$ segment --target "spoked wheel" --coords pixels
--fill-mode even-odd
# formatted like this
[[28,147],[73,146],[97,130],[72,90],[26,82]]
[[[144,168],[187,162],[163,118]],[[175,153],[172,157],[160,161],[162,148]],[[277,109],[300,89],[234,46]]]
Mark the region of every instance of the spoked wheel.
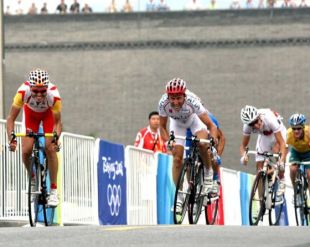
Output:
[[[41,165],[41,172],[42,170],[44,170],[44,174],[40,173],[42,174],[42,192],[40,196],[40,207],[42,207],[43,214],[43,218],[42,221],[44,221],[45,226],[49,226],[53,224],[54,215],[55,209],[55,207],[51,207],[47,206],[47,200],[49,191],[46,188],[51,186],[47,186],[47,183],[46,178],[49,177],[49,173],[47,167],[47,163],[45,163],[44,168]],[[46,162],[47,162],[46,158],[45,161]]]
[[299,172],[297,176],[299,179],[295,182],[294,189],[294,205],[296,222],[297,226],[301,226],[308,225],[309,223],[309,215],[306,197],[307,197],[305,186],[306,184],[303,177]]
[[219,195],[213,196],[209,196],[208,194],[208,203],[206,207],[205,205],[205,214],[206,224],[211,225],[213,225],[215,222],[217,216],[219,200]]
[[195,164],[195,165],[199,166],[198,171],[195,175],[194,173],[195,179],[194,183],[195,185],[192,190],[191,193],[189,200],[188,211],[189,223],[192,224],[197,224],[198,221],[202,210],[203,200],[204,202],[204,196],[202,195],[203,183],[204,172],[202,171],[204,170],[201,162],[197,160],[200,163]]
[[189,181],[188,183],[188,178],[190,171],[189,171],[191,166],[188,159],[185,159],[180,176],[177,183],[175,196],[174,205],[174,223],[176,224],[180,224],[183,222],[185,215],[187,211],[188,204],[191,188]]
[[277,194],[279,186],[279,179],[276,179],[271,189],[272,190],[271,197],[271,207],[269,210],[269,224],[272,225],[278,225],[281,215],[283,207],[284,201],[284,196],[283,194],[280,198],[276,196],[278,195]]
[[54,215],[55,211],[55,207],[48,207],[46,204],[42,204],[43,214],[43,218],[45,226],[51,226],[53,223]]
[[306,181],[304,177],[304,191],[303,189],[304,193],[303,192],[304,196],[304,207],[305,221],[304,221],[307,226],[309,225],[310,215],[310,211],[309,213],[310,208],[309,201],[308,199],[310,195],[309,193],[307,179]]
[[40,169],[38,169],[38,166],[34,160],[33,158],[31,162],[31,167],[28,178],[28,209],[29,221],[30,225],[34,227],[38,221],[39,207],[40,184]]
[[250,225],[257,225],[259,221],[262,217],[265,211],[265,205],[264,201],[265,193],[265,182],[264,184],[265,179],[265,175],[263,171],[262,171],[257,174],[253,184],[250,198],[249,211],[249,219]]

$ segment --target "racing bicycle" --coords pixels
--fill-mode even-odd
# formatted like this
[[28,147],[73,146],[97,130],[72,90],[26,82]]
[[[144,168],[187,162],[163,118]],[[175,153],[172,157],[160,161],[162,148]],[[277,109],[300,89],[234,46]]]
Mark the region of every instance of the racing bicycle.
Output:
[[250,197],[249,212],[249,217],[250,225],[258,225],[259,221],[263,221],[263,217],[267,209],[269,212],[269,225],[278,225],[282,211],[284,202],[284,195],[281,195],[281,197],[277,196],[277,193],[279,186],[278,168],[277,163],[281,156],[277,153],[264,152],[262,153],[246,149],[246,154],[262,155],[264,158],[263,164],[263,168],[260,170],[258,172],[253,183]]
[[55,139],[52,141],[56,142],[58,138],[56,133],[35,133],[31,131],[26,133],[11,133],[12,137],[11,141],[13,141],[18,137],[29,137],[34,138],[34,144],[31,157],[31,166],[28,173],[28,193],[27,197],[28,201],[28,208],[29,222],[32,227],[36,226],[37,222],[43,221],[46,226],[52,225],[54,216],[55,208],[47,206],[47,201],[49,194],[49,190],[47,184],[48,168],[48,164],[47,159],[45,153],[45,146],[41,139],[44,137],[52,137]]
[[214,145],[213,139],[198,139],[196,136],[188,137],[174,135],[174,131],[171,131],[170,138],[169,142],[179,139],[191,141],[192,145],[190,146],[188,154],[184,160],[180,175],[177,183],[175,195],[174,206],[174,224],[181,224],[185,217],[187,211],[188,213],[188,219],[190,224],[195,224],[198,222],[202,209],[205,194],[202,192],[204,183],[204,166],[200,155],[199,148],[199,143],[205,143],[209,144]]
[[301,225],[304,226],[309,224],[309,214],[310,206],[308,203],[308,195],[309,197],[308,188],[308,182],[305,170],[305,166],[309,166],[310,162],[309,161],[306,161],[302,162],[294,162],[298,167],[294,185],[294,206],[296,222],[297,226]]

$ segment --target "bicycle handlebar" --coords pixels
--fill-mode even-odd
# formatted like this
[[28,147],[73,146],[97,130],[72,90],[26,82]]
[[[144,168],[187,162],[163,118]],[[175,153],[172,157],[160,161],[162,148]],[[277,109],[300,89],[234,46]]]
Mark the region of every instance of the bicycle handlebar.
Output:
[[196,141],[202,143],[208,143],[208,144],[212,143],[212,140],[208,139],[198,139],[196,136],[188,137],[183,136],[175,135],[175,139],[187,140],[192,141]]
[[12,135],[15,135],[15,137],[53,137],[57,138],[57,134],[55,133],[38,133],[31,132],[27,133],[16,133]]
[[251,150],[246,150],[246,152],[244,153],[249,154],[255,154],[264,156],[268,158],[270,157],[279,158],[281,157],[281,154],[275,153],[266,152],[262,152],[262,153],[257,151]]
[[310,161],[296,161],[292,162],[292,164],[305,165],[310,165]]
[[186,140],[191,141],[210,144],[213,146],[214,146],[214,142],[213,138],[207,139],[200,139],[196,137],[198,136],[194,136],[188,137],[184,136],[174,135],[174,133],[172,130],[170,133],[170,137],[169,142],[172,141],[174,141],[176,139]]

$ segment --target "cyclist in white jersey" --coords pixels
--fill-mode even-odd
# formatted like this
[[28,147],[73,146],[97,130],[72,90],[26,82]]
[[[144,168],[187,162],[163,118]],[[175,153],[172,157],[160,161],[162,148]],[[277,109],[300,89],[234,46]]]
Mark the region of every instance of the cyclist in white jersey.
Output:
[[[242,142],[240,146],[241,164],[247,165],[248,161],[248,157],[245,152],[250,140],[251,133],[257,133],[258,135],[256,146],[256,150],[261,153],[266,152],[281,152],[281,157],[279,161],[279,173],[280,183],[278,192],[278,196],[282,195],[285,190],[284,176],[285,166],[285,160],[287,152],[287,147],[285,142],[286,138],[286,128],[282,122],[279,114],[275,112],[270,109],[258,109],[252,106],[246,105],[241,111],[241,119],[243,123],[243,133]],[[256,155],[256,166],[257,170],[262,169],[264,157],[260,155]]]
[[[168,117],[170,120],[170,131],[174,131],[175,135],[185,136],[188,127],[194,135],[201,139],[208,139],[209,132],[217,144],[217,129],[215,125],[209,117],[205,108],[199,100],[191,94],[187,95],[186,92],[186,82],[179,78],[174,78],[166,84],[166,93],[164,94],[159,102],[160,130],[161,135],[164,141],[169,141],[169,134],[167,127]],[[173,163],[173,169],[172,171],[174,183],[177,184],[182,165],[185,141],[183,140],[176,140],[172,147]],[[202,157],[202,161],[209,171],[211,167],[211,160],[210,155],[207,150],[207,145],[200,143],[200,152]],[[212,181],[212,173],[208,179]]]
[[[216,125],[217,129],[218,136],[217,137],[218,141],[218,145],[213,150],[212,168],[213,172],[213,181],[208,181],[206,178],[204,182],[209,187],[208,183],[212,182],[213,183],[211,191],[212,194],[218,194],[220,183],[221,185],[219,174],[220,172],[221,156],[223,152],[226,140],[223,131],[220,129],[219,124],[217,120],[213,114],[206,109],[207,112],[210,118],[215,125]],[[204,105],[203,101],[195,94],[189,90],[187,89],[185,93],[187,97],[191,96],[195,98],[201,102],[203,106]],[[206,174],[211,171],[206,171],[205,174]],[[208,202],[207,199],[206,202]]]

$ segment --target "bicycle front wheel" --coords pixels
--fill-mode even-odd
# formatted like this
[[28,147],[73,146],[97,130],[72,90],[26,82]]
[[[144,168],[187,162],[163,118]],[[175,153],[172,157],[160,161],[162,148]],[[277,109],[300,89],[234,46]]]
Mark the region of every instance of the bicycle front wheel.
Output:
[[249,221],[250,225],[257,225],[259,221],[262,217],[265,211],[265,205],[264,201],[265,195],[265,173],[261,170],[256,176],[256,177],[253,184],[251,192],[249,208]]
[[281,215],[283,207],[284,201],[284,195],[280,196],[282,197],[277,197],[277,194],[279,186],[279,179],[277,178],[271,188],[271,203],[272,201],[271,207],[269,210],[269,224],[272,225],[278,225]]
[[36,226],[37,222],[38,222],[39,206],[40,186],[40,170],[34,158],[32,158],[31,163],[30,172],[28,172],[28,208],[29,222],[32,227]]
[[187,211],[188,204],[191,188],[190,189],[190,184],[188,180],[188,176],[190,168],[190,163],[188,159],[185,159],[183,165],[178,181],[176,188],[174,204],[174,212],[173,210],[174,218],[174,223],[176,224],[180,224],[183,222],[185,215]]
[[308,225],[309,223],[309,215],[307,202],[306,197],[307,199],[307,189],[306,182],[300,171],[298,171],[297,176],[297,181],[295,182],[294,189],[294,205],[296,222],[297,226],[301,226]]
[[191,192],[191,194],[189,200],[188,211],[189,223],[192,224],[197,224],[198,221],[201,214],[204,198],[202,194],[203,184],[203,176],[204,178],[203,167],[202,162],[197,158],[196,162],[198,162],[194,165],[198,166],[198,170],[196,174],[195,171],[192,177],[193,186]]
[[47,179],[49,177],[49,173],[47,159],[44,159],[44,162],[42,166],[42,163],[40,167],[41,169],[41,181],[42,186],[40,198],[41,205],[43,213],[43,219],[45,226],[49,226],[53,224],[54,215],[55,211],[55,207],[49,207],[47,204],[48,197],[50,192],[48,188]]

